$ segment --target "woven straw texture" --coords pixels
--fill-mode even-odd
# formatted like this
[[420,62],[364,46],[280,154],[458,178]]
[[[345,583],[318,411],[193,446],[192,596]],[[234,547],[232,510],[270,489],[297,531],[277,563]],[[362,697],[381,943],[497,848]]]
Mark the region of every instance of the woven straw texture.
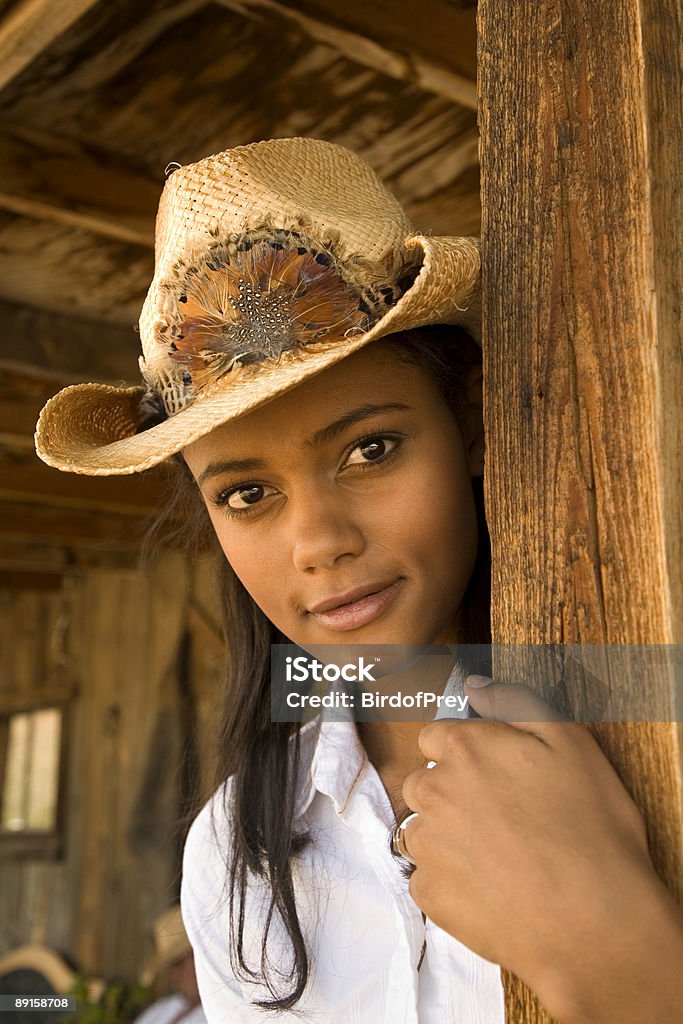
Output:
[[171,287],[179,262],[199,258],[218,239],[235,237],[263,228],[302,232],[323,242],[333,240],[341,259],[362,258],[385,265],[391,275],[399,272],[411,250],[422,252],[422,266],[414,282],[396,303],[364,334],[316,346],[316,350],[298,349],[283,352],[279,358],[237,368],[198,394],[192,403],[163,422],[141,431],[139,404],[145,388],[118,388],[91,383],[67,387],[47,403],[40,415],[35,436],[37,454],[48,464],[61,470],[90,475],[129,474],[151,468],[216,427],[268,401],[375,340],[389,334],[429,324],[461,324],[478,339],[480,311],[479,281],[480,257],[476,238],[416,236],[401,206],[362,159],[340,146],[311,139],[286,139],[257,143],[228,151],[176,170],[167,181],[158,210],[155,246],[155,273],[139,319],[145,378],[159,392],[168,386],[173,367],[161,329],[169,323]]
[[154,927],[154,950],[144,966],[140,975],[140,983],[147,986],[152,984],[160,971],[173,965],[190,953],[192,948],[184,927],[179,906],[174,906],[159,917],[156,921]]

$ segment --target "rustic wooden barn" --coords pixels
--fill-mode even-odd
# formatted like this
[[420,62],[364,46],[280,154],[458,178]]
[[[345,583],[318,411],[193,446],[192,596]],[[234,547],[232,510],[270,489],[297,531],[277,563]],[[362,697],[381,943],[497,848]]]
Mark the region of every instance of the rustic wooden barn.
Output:
[[[153,218],[166,167],[259,138],[305,134],[340,142],[362,153],[400,197],[418,228],[447,233],[483,233],[489,467],[487,488],[494,561],[494,640],[680,643],[682,619],[681,350],[682,191],[674,186],[681,158],[681,14],[674,0],[618,0],[501,4],[460,0],[422,0],[421,4],[319,0],[5,0],[0,3],[0,432],[0,773],[5,763],[13,717],[51,707],[63,711],[58,817],[49,834],[6,828],[0,833],[0,952],[29,941],[49,943],[90,974],[133,977],[145,954],[150,922],[177,888],[178,834],[173,830],[192,775],[209,773],[211,704],[220,672],[220,646],[209,566],[171,549],[140,569],[143,526],[163,501],[163,473],[125,480],[73,478],[50,470],[32,455],[32,428],[43,399],[68,382],[137,380],[135,323],[152,270]],[[658,868],[674,888],[682,885],[680,730],[666,724],[603,729],[601,739],[647,814]],[[509,1020],[542,1019],[522,986],[509,981]]]

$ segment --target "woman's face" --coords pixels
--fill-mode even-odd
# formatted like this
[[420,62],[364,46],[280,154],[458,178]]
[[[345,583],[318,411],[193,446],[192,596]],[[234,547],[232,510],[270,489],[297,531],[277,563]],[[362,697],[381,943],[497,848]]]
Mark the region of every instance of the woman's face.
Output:
[[475,436],[465,437],[431,376],[419,368],[402,361],[381,341],[368,347],[257,410],[210,433],[185,449],[184,456],[201,490],[222,549],[240,580],[267,617],[292,641],[300,645],[339,643],[428,643],[457,640],[457,616],[475,561],[478,532],[470,476],[481,471],[480,444]]

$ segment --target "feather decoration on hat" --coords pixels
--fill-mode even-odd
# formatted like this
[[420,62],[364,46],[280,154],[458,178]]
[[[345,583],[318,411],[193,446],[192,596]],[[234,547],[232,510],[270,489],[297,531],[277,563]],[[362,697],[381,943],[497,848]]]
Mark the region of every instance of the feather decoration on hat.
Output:
[[[195,393],[238,365],[278,358],[283,351],[325,341],[336,341],[367,330],[381,315],[380,304],[372,293],[348,282],[342,266],[329,251],[306,244],[300,237],[292,234],[281,234],[254,242],[242,241],[241,246],[214,245],[201,261],[186,269],[177,299],[177,318],[166,339],[172,361],[182,368],[184,382]],[[387,304],[387,295],[381,295],[381,302]]]

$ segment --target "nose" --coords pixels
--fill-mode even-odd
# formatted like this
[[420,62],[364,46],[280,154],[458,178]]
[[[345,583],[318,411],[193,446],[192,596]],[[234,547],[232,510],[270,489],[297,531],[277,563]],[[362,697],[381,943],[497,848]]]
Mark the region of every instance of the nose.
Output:
[[297,570],[309,573],[319,570],[330,570],[345,558],[358,556],[364,551],[366,543],[364,532],[354,513],[347,495],[328,493],[316,488],[316,493],[289,499],[289,521],[293,563]]

